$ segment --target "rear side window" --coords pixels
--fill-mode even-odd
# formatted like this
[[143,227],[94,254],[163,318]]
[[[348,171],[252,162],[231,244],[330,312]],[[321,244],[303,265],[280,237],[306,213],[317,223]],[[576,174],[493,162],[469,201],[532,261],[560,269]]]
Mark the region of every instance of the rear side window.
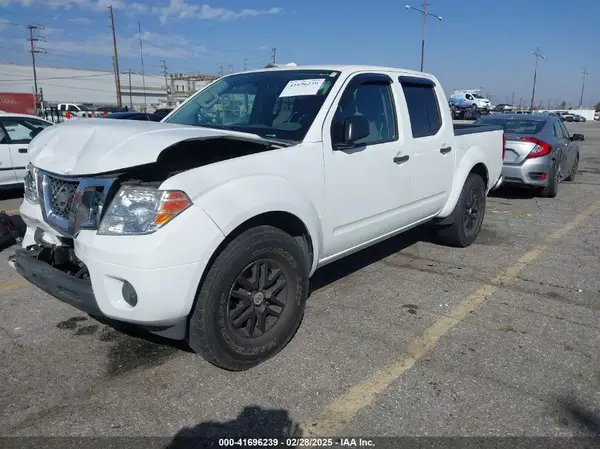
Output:
[[566,138],[564,137],[562,129],[558,120],[557,119],[554,123],[554,135],[559,139],[561,139]]
[[406,100],[410,119],[413,138],[420,138],[435,135],[440,130],[442,123],[441,115],[439,105],[435,91],[435,84],[431,81],[426,79],[403,77],[399,79],[402,86]]

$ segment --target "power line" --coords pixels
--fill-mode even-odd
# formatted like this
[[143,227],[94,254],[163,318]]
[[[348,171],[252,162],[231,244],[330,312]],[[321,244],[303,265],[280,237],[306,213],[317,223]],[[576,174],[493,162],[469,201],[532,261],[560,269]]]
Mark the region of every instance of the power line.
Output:
[[113,44],[114,50],[114,57],[113,55],[115,78],[115,82],[117,98],[117,106],[120,107],[122,106],[121,90],[120,81],[120,75],[118,57],[116,35],[114,20],[113,8],[111,4],[108,8],[110,13],[110,19],[111,23],[110,27],[112,31]]

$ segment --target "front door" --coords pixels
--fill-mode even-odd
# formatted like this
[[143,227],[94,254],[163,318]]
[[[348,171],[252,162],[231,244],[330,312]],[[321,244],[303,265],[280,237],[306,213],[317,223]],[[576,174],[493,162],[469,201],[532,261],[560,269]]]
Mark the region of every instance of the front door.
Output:
[[[326,119],[323,132],[327,218],[330,245],[324,249],[324,257],[334,256],[378,238],[403,226],[405,217],[401,209],[410,202],[410,188],[409,175],[411,155],[406,152],[403,139],[399,135],[394,92],[392,88],[394,80],[387,75],[364,73],[356,75],[346,82],[341,94]],[[369,122],[370,134],[350,148],[342,149],[335,148],[342,139],[345,120],[352,115],[362,115]]]

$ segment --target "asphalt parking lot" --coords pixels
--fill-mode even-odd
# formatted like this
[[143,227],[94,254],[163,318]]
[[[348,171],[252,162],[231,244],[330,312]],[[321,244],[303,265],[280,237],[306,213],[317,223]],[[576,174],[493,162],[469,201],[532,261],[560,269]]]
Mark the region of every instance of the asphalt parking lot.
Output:
[[[412,232],[328,266],[315,274],[306,314],[298,334],[281,354],[251,371],[236,373],[219,370],[180,346],[106,326],[61,303],[22,281],[5,262],[12,249],[3,250],[0,257],[0,436],[171,436],[186,434],[256,436],[282,436],[298,425],[306,435],[361,436],[509,436],[564,436],[600,433],[600,218],[600,122],[568,123],[571,132],[583,132],[580,172],[575,182],[562,182],[557,199],[536,198],[523,192],[501,191],[489,199],[486,219],[477,243],[466,249],[450,249],[428,242],[422,232]],[[19,197],[1,200],[0,209],[17,210]]]

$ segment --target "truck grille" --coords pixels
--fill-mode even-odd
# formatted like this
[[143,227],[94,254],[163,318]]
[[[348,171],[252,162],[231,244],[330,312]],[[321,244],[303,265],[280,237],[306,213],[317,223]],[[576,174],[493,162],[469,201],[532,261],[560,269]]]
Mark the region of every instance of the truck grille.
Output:
[[50,197],[50,209],[58,216],[66,220],[69,218],[69,212],[72,205],[74,196],[79,184],[79,181],[68,181],[63,179],[55,178],[49,176],[48,181]]
[[38,170],[38,186],[40,186],[40,199],[43,216],[47,223],[64,234],[74,237],[80,229],[97,229],[105,201],[110,188],[114,182],[116,178],[64,178]]

